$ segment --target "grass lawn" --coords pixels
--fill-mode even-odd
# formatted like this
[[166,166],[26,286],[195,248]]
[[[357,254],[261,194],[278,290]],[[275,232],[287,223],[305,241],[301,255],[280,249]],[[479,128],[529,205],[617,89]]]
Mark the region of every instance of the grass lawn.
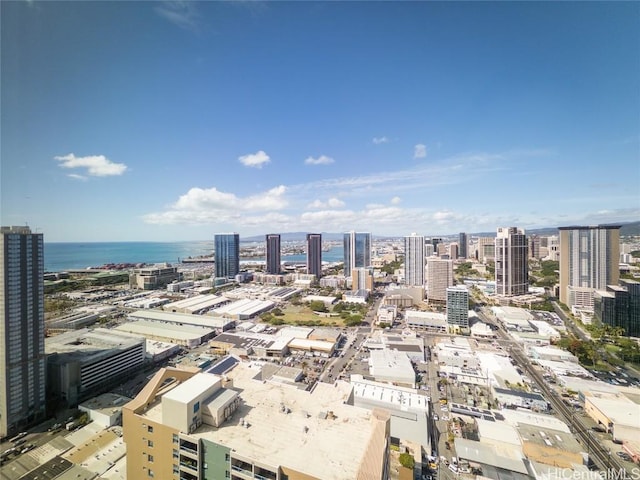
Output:
[[607,352],[611,353],[616,354],[620,351],[620,347],[616,346],[618,345],[610,344],[606,344],[604,347]]
[[325,326],[333,326],[342,327],[344,326],[343,319],[338,316],[334,317],[325,317],[314,314],[307,306],[301,305],[288,305],[281,310],[285,315],[276,317],[286,322],[284,323],[294,325],[298,323],[304,324],[304,322],[310,322],[319,323]]

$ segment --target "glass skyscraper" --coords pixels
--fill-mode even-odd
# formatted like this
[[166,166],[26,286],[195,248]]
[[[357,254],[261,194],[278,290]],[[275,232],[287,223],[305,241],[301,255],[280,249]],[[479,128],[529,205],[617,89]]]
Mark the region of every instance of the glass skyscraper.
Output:
[[345,277],[350,277],[351,273],[354,268],[365,268],[371,266],[371,233],[362,233],[351,231],[352,232],[345,233],[343,241],[344,245],[344,273]]
[[281,270],[281,238],[279,234],[266,234],[266,274],[279,274]]
[[215,234],[214,239],[215,276],[218,277],[232,278],[239,273],[239,255],[240,251],[239,242],[239,234],[235,233],[227,234]]
[[46,362],[44,346],[44,248],[43,235],[31,233],[30,227],[1,227],[0,246],[0,339],[0,437],[15,434],[26,426],[44,418],[46,412],[45,375]]
[[322,274],[322,234],[311,233],[306,235],[307,245],[307,273],[315,275],[317,279],[320,278]]

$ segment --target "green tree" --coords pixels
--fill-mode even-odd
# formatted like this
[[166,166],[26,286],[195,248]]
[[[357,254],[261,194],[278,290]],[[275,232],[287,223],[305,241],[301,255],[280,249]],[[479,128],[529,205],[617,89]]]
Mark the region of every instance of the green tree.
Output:
[[309,303],[309,307],[312,311],[319,312],[327,312],[327,308],[324,302],[317,300],[316,301],[312,301]]
[[415,466],[415,461],[414,456],[410,454],[405,452],[405,453],[400,454],[399,459],[400,464],[404,467],[412,470]]

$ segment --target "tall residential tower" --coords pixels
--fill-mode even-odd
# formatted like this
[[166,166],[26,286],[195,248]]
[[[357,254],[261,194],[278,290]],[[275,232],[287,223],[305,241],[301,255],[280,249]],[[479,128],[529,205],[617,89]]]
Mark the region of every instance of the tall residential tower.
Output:
[[352,231],[351,232],[345,233],[343,238],[344,248],[344,277],[350,277],[353,268],[365,268],[371,266],[371,234]]
[[462,232],[460,233],[459,234],[459,247],[458,258],[468,258],[468,237],[466,233]]
[[322,234],[310,233],[306,235],[307,249],[307,254],[306,265],[308,274],[312,274],[319,278],[322,276]]
[[404,267],[405,271],[404,280],[406,285],[423,287],[425,283],[425,237],[412,233],[411,236],[404,237],[404,250],[405,254],[404,261]]
[[620,225],[608,225],[606,226],[576,226],[560,227],[560,301],[570,307],[593,309],[593,295],[596,290],[606,290],[606,285],[617,285],[619,278],[619,253]]
[[266,234],[266,273],[275,275],[280,274],[281,268],[281,236],[278,234]]
[[14,434],[25,426],[44,418],[46,410],[45,381],[46,362],[44,348],[44,273],[43,234],[33,234],[28,227],[1,227],[0,254],[0,429],[0,437]]
[[509,296],[522,295],[527,294],[529,285],[528,278],[528,245],[526,236],[524,230],[516,227],[497,228],[497,235],[495,241],[495,269],[496,295]]
[[235,233],[230,233],[226,234],[215,234],[214,239],[215,271],[215,277],[234,278],[239,272],[239,255],[240,251],[239,242],[239,234]]

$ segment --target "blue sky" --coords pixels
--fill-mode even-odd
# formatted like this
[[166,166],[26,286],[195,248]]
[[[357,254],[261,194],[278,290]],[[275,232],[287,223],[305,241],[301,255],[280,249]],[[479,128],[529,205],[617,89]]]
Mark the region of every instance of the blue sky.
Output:
[[446,234],[495,230],[499,226],[539,227],[640,220],[640,4],[636,2],[106,2],[30,2],[2,2],[1,224],[28,225],[45,234],[45,241],[202,240],[220,232],[238,231],[242,236],[295,231],[340,232],[355,229],[381,235]]

